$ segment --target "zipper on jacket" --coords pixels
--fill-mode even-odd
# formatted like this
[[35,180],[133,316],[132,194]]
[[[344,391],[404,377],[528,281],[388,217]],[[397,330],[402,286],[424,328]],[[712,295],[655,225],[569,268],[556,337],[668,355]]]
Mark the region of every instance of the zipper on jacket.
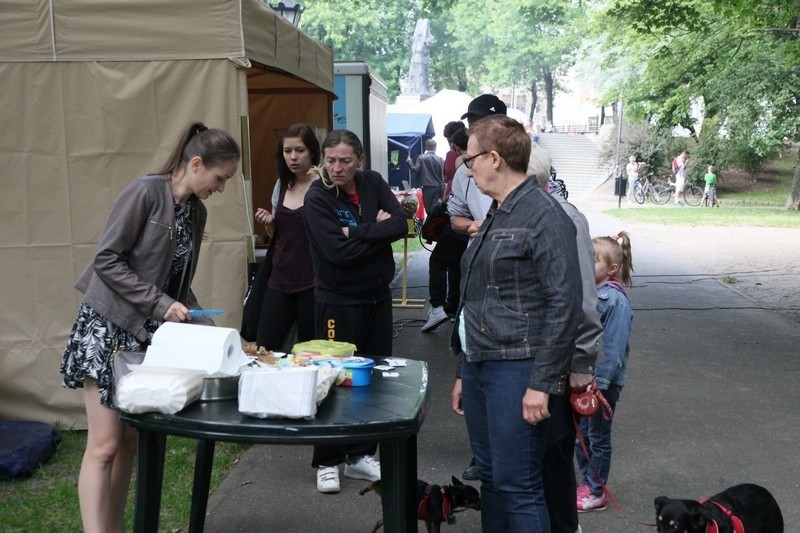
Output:
[[154,220],[150,220],[150,223],[160,226],[169,230],[169,236],[170,240],[173,240],[173,227],[166,224],[161,223]]

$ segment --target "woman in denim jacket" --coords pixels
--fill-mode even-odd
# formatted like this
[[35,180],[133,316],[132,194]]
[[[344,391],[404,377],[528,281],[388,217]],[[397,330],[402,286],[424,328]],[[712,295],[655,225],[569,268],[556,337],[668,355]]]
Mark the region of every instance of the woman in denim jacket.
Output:
[[556,200],[526,174],[532,142],[520,123],[499,114],[482,119],[472,128],[465,163],[478,189],[494,201],[474,241],[462,258],[462,291],[452,351],[461,357],[461,402],[482,485],[482,530],[487,531],[551,531],[542,481],[542,460],[547,442],[550,395],[565,395],[577,328],[582,315],[582,294],[575,226]]
[[[630,286],[633,268],[630,239],[624,231],[617,235],[592,239],[595,252],[595,273],[598,297],[598,312],[604,329],[602,340],[604,358],[595,368],[595,379],[597,387],[614,410],[623,386],[629,352],[629,344],[633,315],[630,303],[622,284]],[[579,441],[575,443],[577,460],[582,476],[582,483],[577,490],[577,504],[579,512],[598,511],[606,508],[606,498],[604,488],[610,470],[611,454],[611,420],[606,420],[600,412],[591,417],[580,419],[580,430],[589,453],[588,459]]]

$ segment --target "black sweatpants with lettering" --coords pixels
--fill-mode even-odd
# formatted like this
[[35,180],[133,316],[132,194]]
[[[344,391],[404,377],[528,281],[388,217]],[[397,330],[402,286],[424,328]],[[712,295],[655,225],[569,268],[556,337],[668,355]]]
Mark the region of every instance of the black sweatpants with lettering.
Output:
[[[392,317],[392,301],[390,297],[379,302],[366,304],[344,305],[327,303],[317,301],[315,305],[315,330],[316,338],[352,343],[356,345],[356,353],[376,360],[392,355],[393,322]],[[327,466],[335,466],[343,463],[348,459],[353,459],[366,455],[374,455],[377,450],[377,442],[368,442],[343,445],[315,445],[312,461],[312,467]]]

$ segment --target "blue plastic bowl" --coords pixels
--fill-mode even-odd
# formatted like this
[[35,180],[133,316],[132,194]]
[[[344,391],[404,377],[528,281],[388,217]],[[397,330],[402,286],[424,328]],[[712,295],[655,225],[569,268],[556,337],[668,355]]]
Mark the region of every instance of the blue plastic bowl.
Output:
[[363,386],[367,386],[371,384],[372,369],[375,365],[374,360],[368,358],[356,357],[349,360],[342,361],[341,364],[345,369],[345,379],[339,386],[349,386],[354,387]]

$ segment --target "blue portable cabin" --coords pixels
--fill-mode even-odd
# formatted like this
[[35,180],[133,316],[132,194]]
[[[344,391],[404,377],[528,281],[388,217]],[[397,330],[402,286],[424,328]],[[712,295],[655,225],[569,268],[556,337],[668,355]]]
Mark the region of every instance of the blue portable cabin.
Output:
[[390,185],[403,189],[402,181],[408,181],[411,187],[417,187],[416,178],[406,162],[409,153],[414,161],[423,153],[425,141],[434,137],[435,134],[431,114],[398,113],[387,113],[388,163],[389,168],[388,175]]

